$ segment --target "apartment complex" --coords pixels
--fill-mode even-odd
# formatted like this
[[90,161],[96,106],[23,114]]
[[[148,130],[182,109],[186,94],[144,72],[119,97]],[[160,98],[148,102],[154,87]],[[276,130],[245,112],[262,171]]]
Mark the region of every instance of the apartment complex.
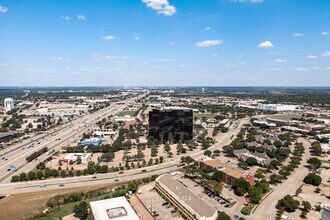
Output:
[[169,174],[164,174],[156,179],[155,189],[168,201],[175,207],[176,207],[185,219],[192,220],[215,220],[217,217],[217,210],[211,206],[182,184],[176,180]]
[[231,166],[228,164],[221,161],[217,159],[213,159],[209,160],[206,160],[200,161],[200,168],[203,169],[208,169],[214,171],[219,171],[224,175],[223,182],[224,182],[231,185],[234,181],[242,177],[243,178],[251,184],[249,185],[254,185],[255,179],[254,175],[248,172],[246,172]]

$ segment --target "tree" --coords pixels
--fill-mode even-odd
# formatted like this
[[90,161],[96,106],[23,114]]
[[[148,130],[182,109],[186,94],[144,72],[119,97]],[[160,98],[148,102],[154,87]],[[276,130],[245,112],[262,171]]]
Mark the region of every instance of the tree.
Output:
[[27,176],[26,173],[22,172],[24,173],[22,173],[19,175],[20,179],[20,181],[26,181],[27,180]]
[[292,196],[288,195],[286,195],[283,199],[279,200],[276,206],[277,209],[282,209],[288,212],[293,212],[299,207],[300,203],[299,201],[292,198]]
[[81,220],[86,220],[88,217],[88,205],[86,201],[81,201],[79,204],[75,205],[73,209],[74,215],[75,217],[80,219]]
[[214,156],[219,156],[221,152],[219,151],[221,150],[214,150],[213,153]]
[[319,156],[322,154],[322,150],[321,146],[319,142],[313,142],[312,145],[312,150],[314,155]]
[[311,184],[312,185],[317,186],[321,184],[322,180],[321,176],[318,175],[314,173],[309,173],[304,179],[303,181],[307,184]]
[[309,203],[311,202],[306,201],[302,201],[303,210],[307,212],[309,212],[312,208],[311,204]]
[[32,123],[30,123],[26,126],[30,129],[34,128],[33,127]]
[[256,204],[259,203],[262,198],[262,189],[258,187],[251,187],[249,190],[249,196],[251,200],[251,202]]
[[309,158],[307,161],[307,163],[311,165],[311,167],[315,170],[319,168],[320,166],[321,168],[322,163],[323,162],[319,159],[315,157],[311,157],[313,158]]
[[269,185],[268,182],[264,181],[260,181],[262,182],[256,183],[258,184],[254,185],[262,190],[262,193],[266,193],[269,189]]
[[163,163],[164,159],[163,155],[162,157],[161,155],[159,158],[159,163]]
[[78,156],[77,159],[76,163],[79,164],[83,163],[82,162],[82,160],[80,156]]
[[158,152],[158,151],[155,145],[153,145],[151,149],[151,157],[156,157]]
[[278,140],[274,141],[274,144],[276,148],[278,148],[282,147],[282,142]]
[[28,172],[27,176],[29,180],[35,180],[36,178],[36,173],[32,171]]
[[223,184],[221,183],[215,183],[213,186],[213,192],[217,194],[219,194],[223,189]]
[[128,184],[127,189],[128,187],[128,190],[133,192],[133,193],[137,190],[138,186],[138,183],[135,181],[130,181]]
[[171,150],[170,146],[167,142],[164,147],[165,152],[167,152],[171,151]]
[[272,174],[270,177],[270,182],[271,184],[275,184],[281,182],[282,178],[281,176],[276,174]]
[[13,175],[15,176],[12,176],[11,182],[19,182],[20,181],[20,177],[17,175]]
[[235,191],[237,194],[242,195],[244,194],[249,190],[250,186],[249,182],[248,182],[243,178],[242,177],[238,179],[233,182],[232,187]]
[[245,162],[250,166],[253,166],[258,164],[258,160],[257,162],[256,158],[252,157],[248,157],[250,158],[247,158]]
[[224,177],[223,173],[219,171],[215,171],[212,176],[212,179],[217,181],[220,182],[222,181]]
[[212,154],[213,153],[209,150],[205,150],[207,151],[204,151],[204,155],[210,157]]

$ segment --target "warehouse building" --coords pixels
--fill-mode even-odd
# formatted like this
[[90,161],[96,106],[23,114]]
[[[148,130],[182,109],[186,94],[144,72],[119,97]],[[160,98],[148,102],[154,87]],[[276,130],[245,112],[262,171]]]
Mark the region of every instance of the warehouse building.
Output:
[[215,220],[217,217],[217,210],[211,206],[182,184],[176,180],[169,174],[165,174],[158,177],[155,182],[156,182],[155,187],[156,191],[160,194],[180,212],[185,219],[192,220]]

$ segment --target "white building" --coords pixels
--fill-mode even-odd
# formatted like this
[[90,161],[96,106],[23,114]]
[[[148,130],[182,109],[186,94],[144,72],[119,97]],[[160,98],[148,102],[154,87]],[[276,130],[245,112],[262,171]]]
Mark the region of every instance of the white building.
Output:
[[125,197],[118,197],[116,198],[108,199],[91,202],[89,203],[90,209],[90,214],[92,219],[95,220],[108,220],[112,219],[121,220],[139,220],[139,218],[134,210]]
[[132,117],[128,115],[123,116],[125,117],[117,116],[115,116],[114,119],[115,121],[120,122],[124,122],[135,121],[136,119],[136,117]]
[[6,98],[4,101],[4,105],[5,111],[10,111],[14,109],[14,100],[11,98]]
[[92,160],[91,159],[93,155],[92,153],[71,153],[67,155],[62,159],[63,164],[64,163],[70,163],[70,161],[74,162],[74,164],[77,160],[79,156],[81,159],[82,164],[85,164]]
[[257,109],[261,110],[278,111],[278,112],[285,111],[292,111],[297,110],[295,109],[299,106],[294,105],[290,105],[274,104],[258,104],[258,105]]

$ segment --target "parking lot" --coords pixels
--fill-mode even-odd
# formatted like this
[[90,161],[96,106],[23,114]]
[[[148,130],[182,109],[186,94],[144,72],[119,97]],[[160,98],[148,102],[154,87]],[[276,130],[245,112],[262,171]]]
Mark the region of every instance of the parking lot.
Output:
[[161,220],[169,220],[167,219],[176,220],[181,220],[184,218],[181,218],[180,214],[177,214],[174,209],[174,208],[167,204],[167,202],[153,189],[155,184],[154,182],[144,185],[139,188],[141,190],[141,194],[137,194],[138,197],[147,209],[151,212],[155,218],[156,219]]
[[190,189],[201,198],[208,203],[213,207],[219,211],[224,211],[232,216],[235,214],[237,214],[241,215],[240,210],[244,207],[245,199],[244,197],[240,197],[236,196],[230,188],[230,186],[227,190],[225,187],[222,191],[221,197],[222,197],[229,201],[229,203],[233,203],[236,202],[235,204],[230,207],[227,205],[230,205],[218,196],[215,196],[210,193],[208,194],[204,192],[204,188],[203,187],[192,180],[188,178],[183,177],[183,173],[177,171],[177,175],[173,177],[176,179],[188,188]]

